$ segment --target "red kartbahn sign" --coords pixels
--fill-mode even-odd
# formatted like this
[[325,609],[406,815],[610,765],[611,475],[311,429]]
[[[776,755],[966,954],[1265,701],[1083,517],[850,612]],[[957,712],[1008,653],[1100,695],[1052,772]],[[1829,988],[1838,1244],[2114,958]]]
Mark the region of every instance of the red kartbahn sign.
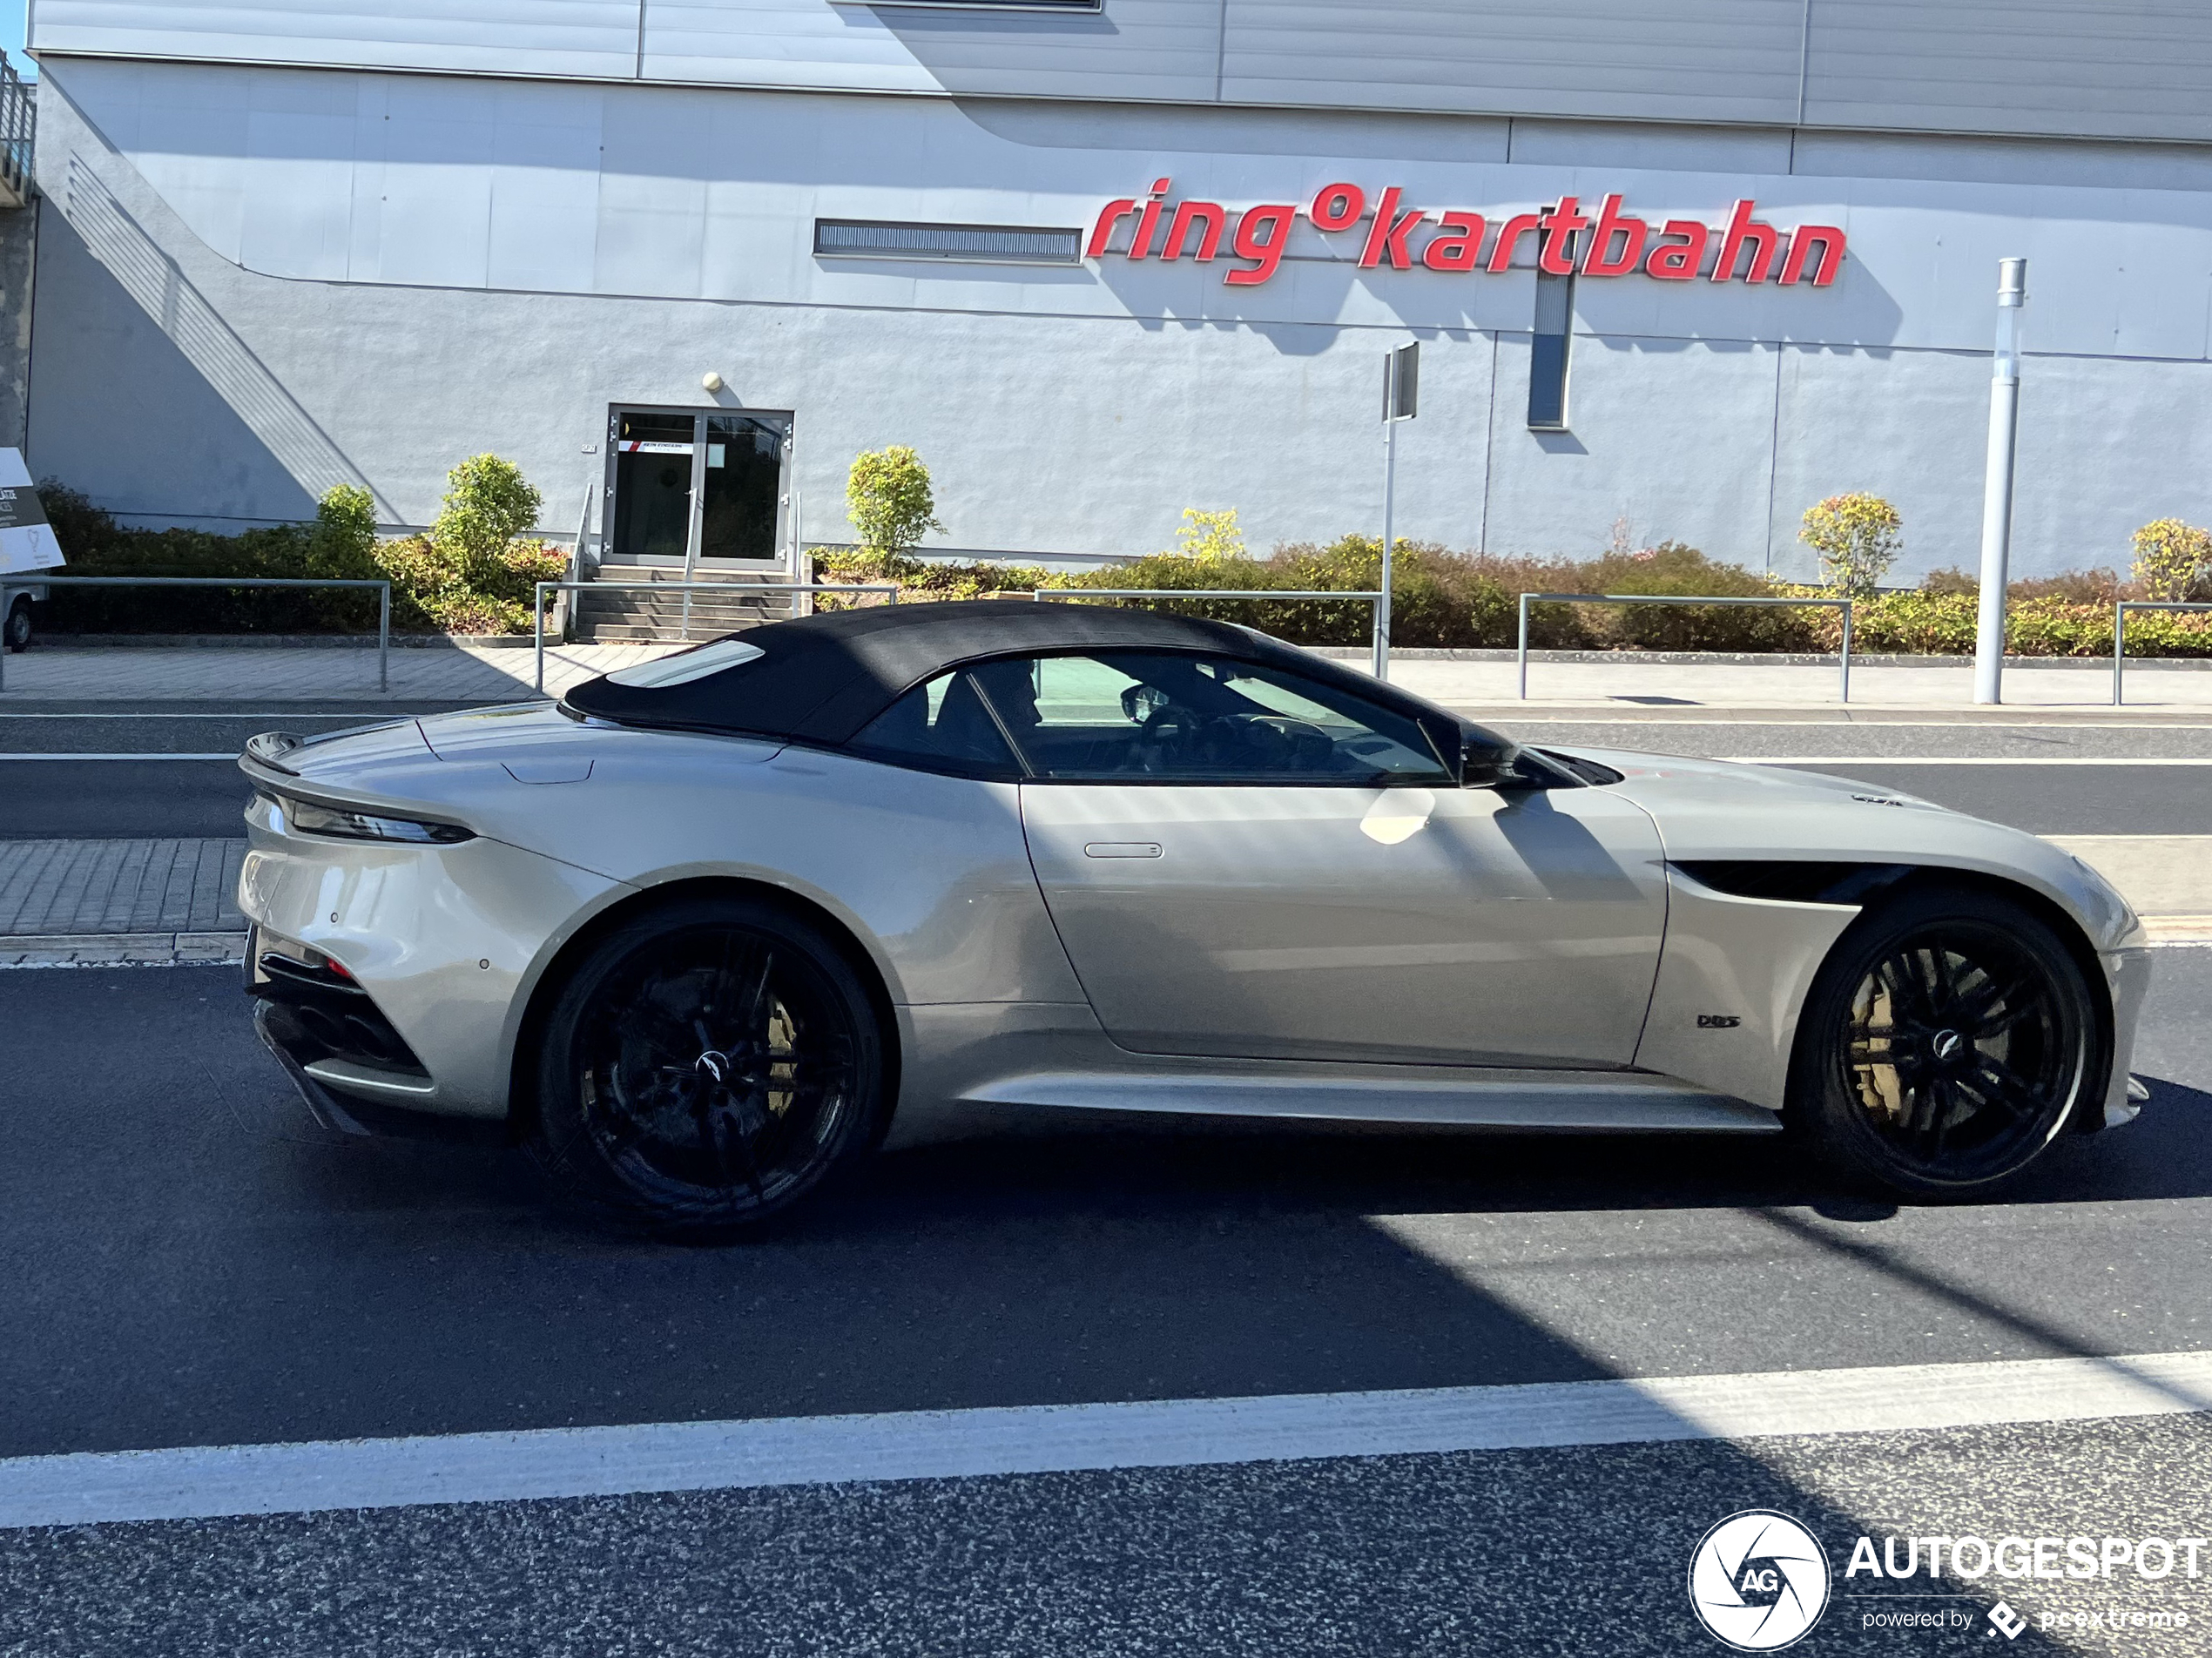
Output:
[[1612,278],[1638,273],[1660,280],[1736,280],[1825,286],[1834,283],[1845,251],[1845,234],[1839,226],[1804,224],[1787,232],[1754,219],[1755,201],[1738,199],[1723,227],[1688,219],[1669,219],[1657,226],[1621,212],[1622,194],[1608,194],[1593,218],[1571,194],[1544,209],[1503,218],[1493,236],[1481,213],[1405,207],[1399,187],[1386,187],[1370,211],[1366,192],[1350,182],[1325,185],[1307,205],[1262,203],[1235,212],[1216,202],[1166,200],[1171,181],[1163,177],[1143,198],[1115,199],[1101,209],[1088,241],[1086,257],[1211,262],[1222,255],[1225,238],[1230,257],[1249,262],[1225,272],[1229,286],[1258,286],[1275,275],[1299,213],[1322,233],[1365,233],[1358,266],[1453,273],[1506,272],[1526,239],[1534,239],[1537,268],[1550,274]]

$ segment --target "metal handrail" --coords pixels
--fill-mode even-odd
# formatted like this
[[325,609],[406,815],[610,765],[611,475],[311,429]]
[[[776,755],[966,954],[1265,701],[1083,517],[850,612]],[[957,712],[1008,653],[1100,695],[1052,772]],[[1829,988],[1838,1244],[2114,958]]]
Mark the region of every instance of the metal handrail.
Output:
[[[25,587],[121,587],[320,588],[374,589],[380,590],[379,643],[379,691],[388,691],[388,659],[391,607],[391,583],[388,580],[359,579],[206,577],[91,577],[51,576],[36,572],[24,572],[11,584]],[[0,689],[4,689],[4,650],[0,648]]]
[[1049,597],[1177,599],[1276,599],[1290,601],[1339,600],[1368,602],[1372,616],[1372,671],[1379,679],[1385,676],[1388,646],[1382,630],[1381,606],[1386,596],[1376,590],[1192,590],[1163,589],[1038,588],[1033,591],[1032,598],[1040,602]]
[[1848,704],[1853,600],[1838,598],[1770,597],[1670,595],[1523,593],[1520,596],[1518,650],[1519,697],[1526,701],[1529,650],[1530,614],[1532,603],[1671,603],[1708,605],[1778,606],[1840,609],[1843,616],[1840,650],[1840,700]]
[[2115,601],[2113,661],[2113,706],[2123,705],[2122,665],[2124,661],[2124,631],[2126,614],[2131,610],[2203,611],[2212,610],[2212,603],[2147,600],[2128,601]]
[[24,81],[5,52],[0,51],[0,181],[17,197],[18,205],[28,201],[31,192],[36,104],[31,86]]
[[735,583],[725,581],[678,583],[594,581],[590,582],[539,582],[535,584],[534,621],[535,691],[543,694],[545,596],[550,591],[628,590],[667,592],[701,590],[749,595],[760,592],[887,594],[889,603],[897,604],[900,590],[896,583]]

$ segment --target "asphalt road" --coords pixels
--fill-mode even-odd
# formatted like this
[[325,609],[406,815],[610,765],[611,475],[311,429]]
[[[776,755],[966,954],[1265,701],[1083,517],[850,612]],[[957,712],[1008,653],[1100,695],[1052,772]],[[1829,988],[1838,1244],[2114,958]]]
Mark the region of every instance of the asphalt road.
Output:
[[[251,736],[264,731],[330,731],[408,714],[436,712],[465,704],[439,703],[375,707],[340,704],[273,709],[196,709],[183,705],[122,713],[79,705],[37,713],[0,712],[0,839],[60,838],[244,837],[241,812],[250,792],[230,760],[160,760],[161,753],[235,755]],[[31,754],[145,754],[145,760],[20,760],[3,757]]]
[[[316,1129],[252,1039],[231,972],[193,968],[0,974],[0,1030],[38,1032],[11,1054],[0,1173],[0,1455],[609,1423],[1759,1371],[2212,1348],[2212,950],[2162,950],[2139,1065],[2155,1095],[2136,1125],[2063,1145],[2027,1186],[2002,1203],[1899,1210],[1829,1190],[1781,1145],[1191,1128],[1032,1115],[880,1159],[860,1184],[771,1242],[718,1251],[650,1244],[550,1211],[520,1154],[346,1140]],[[1502,1452],[523,1503],[0,1533],[0,1653],[1715,1652],[1684,1613],[1683,1566],[1703,1530],[1737,1508],[1766,1505],[1811,1523],[1840,1562],[1858,1531],[2201,1534],[2212,1477],[2202,1417],[1799,1440]],[[2120,1603],[2191,1611],[2191,1630],[2020,1638],[2023,1649],[2201,1653],[2212,1594],[2170,1584],[2000,1586],[2022,1610]],[[1986,1651],[1987,1583],[1965,1599],[1971,1631],[1865,1629],[1864,1614],[1932,1603],[1839,1601],[1805,1652]]]
[[[1797,763],[1906,792],[2038,833],[2193,834],[2212,832],[2212,766],[2155,764],[2176,758],[2212,759],[2212,726],[2165,723],[2015,724],[1690,721],[1670,718],[1635,721],[1578,719],[1501,723],[1508,734],[1529,742]],[[242,836],[246,786],[227,761],[0,760],[0,839],[58,837]],[[273,728],[325,731],[393,716],[395,710],[337,706],[318,711],[210,711],[151,719],[138,714],[0,715],[0,753],[234,753],[253,733]],[[1972,766],[1898,763],[1945,757],[1974,758]]]

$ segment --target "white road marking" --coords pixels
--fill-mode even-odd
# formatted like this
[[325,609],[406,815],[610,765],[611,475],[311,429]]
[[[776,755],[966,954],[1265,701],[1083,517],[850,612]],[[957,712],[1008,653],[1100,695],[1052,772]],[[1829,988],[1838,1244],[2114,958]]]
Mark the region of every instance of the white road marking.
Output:
[[132,752],[28,752],[0,753],[0,763],[11,762],[212,761],[236,761],[239,757],[239,751],[209,752],[180,752],[153,751]]
[[105,1523],[406,1506],[1542,1447],[1900,1431],[2212,1412],[2212,1351],[1366,1392],[1037,1406],[541,1430],[375,1439],[71,1454],[0,1460],[0,1527]]
[[2128,758],[2089,760],[2033,754],[1720,754],[1713,757],[1734,765],[2212,765],[2212,756],[2192,756],[2188,758],[2156,758],[2153,756],[2132,756]]

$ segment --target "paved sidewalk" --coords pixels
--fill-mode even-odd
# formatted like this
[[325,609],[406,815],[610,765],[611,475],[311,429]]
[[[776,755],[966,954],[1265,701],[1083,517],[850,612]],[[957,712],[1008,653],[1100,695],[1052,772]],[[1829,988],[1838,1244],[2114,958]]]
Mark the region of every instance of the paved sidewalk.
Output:
[[197,933],[243,931],[245,923],[236,907],[236,895],[246,842],[238,839],[51,839],[0,842],[0,943],[44,936],[94,933]]
[[[1838,675],[1834,664],[1683,662],[1548,661],[1539,657],[1531,660],[1526,704],[1518,696],[1518,666],[1513,662],[1415,659],[1393,663],[1392,681],[1438,702],[1497,710],[1561,704],[1629,706],[1679,704],[1716,707],[1838,706]],[[1854,662],[1851,677],[1851,708],[1946,708],[1973,705],[1971,664]],[[2002,688],[2007,705],[2032,708],[2110,708],[2109,664],[2033,663],[2007,666]],[[2124,675],[2128,708],[2212,710],[2212,670],[2131,664]]]
[[[377,692],[375,651],[356,648],[40,646],[7,658],[0,713],[14,704],[67,699],[150,704],[212,699],[454,701],[506,702],[533,697],[534,653],[528,649],[464,644],[393,649],[388,693]],[[1442,703],[1497,711],[1572,706],[1835,707],[1838,677],[1833,664],[1679,659],[1671,661],[1532,660],[1527,702],[1519,699],[1514,662],[1401,656],[1393,663],[1393,681]],[[1929,659],[1854,664],[1851,684],[1853,708],[1965,709],[1973,703],[1971,664]],[[2007,705],[2027,709],[2092,709],[2110,707],[2109,664],[2035,662],[2008,665],[2004,686]],[[2130,664],[2126,675],[2128,708],[2212,714],[2212,666],[2146,664]],[[550,646],[545,691],[554,696],[586,678],[683,647],[672,645],[618,644]],[[1353,666],[1366,666],[1364,652],[1335,651]]]

